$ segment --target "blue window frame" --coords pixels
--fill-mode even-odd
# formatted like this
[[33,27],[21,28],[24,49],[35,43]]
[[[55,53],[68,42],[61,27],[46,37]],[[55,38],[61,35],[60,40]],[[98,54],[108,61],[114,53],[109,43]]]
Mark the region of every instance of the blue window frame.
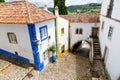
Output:
[[43,26],[39,28],[41,41],[43,41],[47,39],[48,37],[48,29],[46,24],[45,26]]

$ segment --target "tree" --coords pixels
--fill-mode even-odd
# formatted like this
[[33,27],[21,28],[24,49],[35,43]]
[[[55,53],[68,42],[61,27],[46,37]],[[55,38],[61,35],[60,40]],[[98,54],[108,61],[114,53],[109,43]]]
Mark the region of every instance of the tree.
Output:
[[65,5],[65,0],[54,0],[54,9],[55,11],[55,6],[58,6],[59,10],[59,14],[65,15],[68,14],[67,9],[67,7]]
[[0,0],[0,2],[6,2],[4,0]]

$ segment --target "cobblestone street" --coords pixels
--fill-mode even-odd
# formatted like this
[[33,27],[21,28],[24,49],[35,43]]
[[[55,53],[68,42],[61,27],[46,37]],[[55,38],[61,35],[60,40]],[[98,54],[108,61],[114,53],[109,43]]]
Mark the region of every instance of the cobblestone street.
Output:
[[56,59],[58,60],[54,63],[50,63],[45,67],[43,71],[40,72],[34,69],[30,65],[26,64],[24,66],[26,65],[28,67],[23,67],[22,68],[23,64],[22,62],[22,66],[20,65],[15,65],[13,62],[13,64],[6,61],[6,64],[9,64],[8,68],[2,72],[1,73],[2,69],[0,72],[1,76],[0,74],[0,80],[79,80],[83,79],[87,80],[89,79],[91,75],[90,74],[90,66],[89,61],[87,57],[80,56],[79,54],[75,54],[67,53],[68,54],[64,54],[62,58]]
[[[87,57],[80,56],[79,54],[74,54],[76,55],[69,53],[65,54],[64,54],[62,58],[56,59],[58,60],[54,63],[49,63],[42,72],[38,73],[37,71],[36,74],[37,72],[39,76],[38,78],[40,78],[37,80],[82,80],[80,79],[84,80],[88,80],[89,79],[91,75],[90,74],[90,66],[89,61]],[[33,80],[36,78],[34,77],[29,78],[29,76],[28,76],[23,80]],[[34,72],[33,70],[30,74],[35,75],[35,70]]]

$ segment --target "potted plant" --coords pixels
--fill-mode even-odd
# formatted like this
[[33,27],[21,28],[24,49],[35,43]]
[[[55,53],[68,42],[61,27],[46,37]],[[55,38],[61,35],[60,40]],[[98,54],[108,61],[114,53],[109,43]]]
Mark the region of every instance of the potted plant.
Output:
[[55,45],[51,45],[50,47],[49,45],[48,51],[52,52],[52,56],[51,54],[52,57],[50,57],[50,62],[55,62],[56,60],[54,54],[56,50],[56,46]]

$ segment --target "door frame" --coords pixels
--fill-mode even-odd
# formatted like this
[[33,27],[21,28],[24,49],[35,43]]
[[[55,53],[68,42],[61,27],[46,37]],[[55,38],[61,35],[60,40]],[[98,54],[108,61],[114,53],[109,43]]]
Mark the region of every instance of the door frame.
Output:
[[[91,37],[98,37],[99,29],[98,27],[92,27],[91,33]],[[97,33],[96,36],[93,35],[94,29],[97,29]]]
[[103,60],[105,64],[106,64],[109,52],[109,49],[106,45],[104,49]]

